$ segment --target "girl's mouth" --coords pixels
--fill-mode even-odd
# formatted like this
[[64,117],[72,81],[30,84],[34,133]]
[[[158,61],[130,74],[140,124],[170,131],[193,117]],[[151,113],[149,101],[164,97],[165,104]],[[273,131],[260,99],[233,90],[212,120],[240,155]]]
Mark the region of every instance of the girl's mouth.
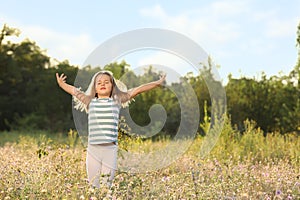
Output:
[[106,88],[105,87],[101,87],[100,90],[105,90]]

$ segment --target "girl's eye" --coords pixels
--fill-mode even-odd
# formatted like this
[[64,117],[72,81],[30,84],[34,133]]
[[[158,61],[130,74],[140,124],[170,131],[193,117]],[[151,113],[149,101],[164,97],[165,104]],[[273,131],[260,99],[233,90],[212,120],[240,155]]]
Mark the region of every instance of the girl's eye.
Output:
[[[109,84],[111,82],[107,81],[102,82],[105,84]],[[101,82],[97,82],[97,85],[101,85],[103,83]]]

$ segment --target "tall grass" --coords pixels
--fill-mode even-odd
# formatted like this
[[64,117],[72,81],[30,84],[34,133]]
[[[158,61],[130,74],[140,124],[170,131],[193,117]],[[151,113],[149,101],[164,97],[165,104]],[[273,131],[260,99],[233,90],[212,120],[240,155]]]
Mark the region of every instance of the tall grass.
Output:
[[[295,134],[282,135],[278,133],[270,133],[265,137],[262,131],[256,127],[254,122],[245,121],[245,131],[241,133],[237,131],[226,121],[225,125],[216,145],[207,157],[202,157],[199,153],[200,147],[204,140],[204,136],[197,136],[188,151],[170,165],[156,171],[151,171],[139,174],[118,172],[111,188],[103,187],[99,189],[91,188],[86,180],[85,161],[86,151],[75,132],[71,130],[67,133],[56,134],[36,131],[32,133],[10,132],[0,133],[1,139],[0,146],[0,199],[300,199],[300,183],[299,176],[300,152],[299,137]],[[126,139],[126,143],[119,143],[125,147],[128,143],[127,150],[132,151],[151,151],[154,146],[158,148],[167,144],[168,140],[158,142]]]

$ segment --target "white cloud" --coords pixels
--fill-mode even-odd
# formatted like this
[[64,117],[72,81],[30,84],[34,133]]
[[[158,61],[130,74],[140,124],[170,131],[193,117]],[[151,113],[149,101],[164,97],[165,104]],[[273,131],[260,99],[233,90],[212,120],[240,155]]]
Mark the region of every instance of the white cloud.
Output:
[[71,34],[59,32],[47,29],[43,27],[35,26],[24,27],[24,35],[37,42],[42,48],[46,47],[49,56],[57,59],[60,61],[65,60],[69,60],[73,62],[69,64],[81,65],[84,61],[84,60],[88,55],[86,54],[91,52],[91,50],[95,48],[91,40],[91,37],[87,34],[82,33],[76,34]]
[[281,19],[273,19],[266,22],[266,36],[271,37],[276,37],[274,38],[281,37],[288,37],[292,36],[296,38],[296,28],[298,24],[298,19],[294,18],[295,19],[285,19],[287,20]]
[[[184,75],[188,72],[193,70],[192,66],[184,60],[174,54],[169,53],[160,51],[156,51],[151,53],[146,56],[142,57],[143,58],[139,60],[138,59],[137,66],[142,66],[154,64],[154,65],[157,64],[169,67],[170,68],[171,68],[179,74]],[[198,71],[194,70],[195,73],[198,73],[196,72]]]
[[[188,10],[182,11],[180,14],[173,16],[166,12],[160,5],[156,5],[153,7],[145,8],[140,11],[140,14],[145,17],[149,17],[159,21],[162,27],[164,28],[173,30],[183,34],[195,41],[209,54],[215,56],[219,58],[226,57],[232,57],[234,53],[225,48],[240,39],[242,33],[240,25],[234,19],[247,10],[246,3],[241,3],[237,1],[218,1],[211,4],[197,8],[198,7]],[[227,21],[226,18],[230,18]],[[151,60],[156,58],[150,58]]]
[[29,39],[31,41],[35,42],[42,49],[40,50],[45,50],[47,55],[51,58],[60,61],[69,60],[71,65],[82,65],[84,61],[88,55],[95,47],[90,36],[84,33],[75,33],[73,34],[55,31],[45,27],[37,25],[23,25],[19,23],[12,20],[5,20],[11,28],[17,27],[21,32],[19,38],[10,38],[8,39],[14,42],[19,42],[25,39]]
[[220,0],[218,1],[212,2],[212,4],[208,7],[208,11],[214,15],[223,16],[235,16],[243,13],[247,10],[248,6],[248,5],[247,1],[243,1],[229,0],[231,1],[225,0]]
[[274,38],[289,37],[296,37],[296,28],[299,22],[299,18],[298,17],[292,18],[287,18],[283,16],[282,17],[277,9],[270,9],[270,10],[262,12],[258,11],[252,14],[255,23],[260,24],[262,24],[264,28],[263,27],[262,31],[266,37]]
[[149,9],[150,8],[145,8],[140,10],[140,14],[144,16],[152,17],[153,18],[157,18],[161,19],[167,17],[164,11],[159,4],[158,4],[153,7]]
[[180,32],[188,36],[192,39],[206,46],[210,46],[219,45],[225,44],[235,40],[240,37],[239,23],[238,24],[232,20],[225,21],[223,17],[228,15],[232,17],[244,11],[244,4],[233,1],[228,2],[226,1],[218,1],[208,6],[200,8],[195,8],[191,10],[184,11],[176,16],[172,16],[167,13],[160,5],[156,5],[153,7],[141,9],[140,14],[143,16],[152,18],[159,21],[162,27]]
[[[138,74],[142,72],[144,68],[148,68],[151,64],[155,69],[157,65],[158,66],[163,66],[167,68],[169,68],[168,73],[168,81],[179,81],[175,79],[178,78],[175,74],[183,76],[184,74],[185,76],[187,72],[192,72],[197,75],[198,71],[193,66],[182,58],[170,52],[165,51],[161,50],[139,50],[126,55],[118,60],[118,61],[125,60],[131,65],[131,69],[132,69]],[[157,68],[158,71],[162,69]]]
[[[174,15],[172,12],[167,12],[162,6],[158,5],[142,9],[140,14],[147,18],[153,19],[160,27],[170,29],[182,33],[196,42],[204,48],[216,63],[221,65],[220,71],[224,75],[231,73],[235,76],[240,76],[238,69],[243,68],[243,72],[249,76],[253,76],[258,72],[267,70],[270,73],[276,73],[280,70],[285,70],[289,66],[293,66],[291,53],[286,53],[295,51],[295,46],[287,46],[296,40],[296,29],[299,22],[299,19],[296,13],[286,13],[287,7],[282,8],[282,6],[272,3],[265,3],[263,4],[259,1],[218,0],[190,8],[186,10],[181,9],[181,12]],[[262,69],[267,66],[272,66],[272,68]],[[282,52],[286,52],[284,58]],[[151,57],[150,60],[156,57]]]

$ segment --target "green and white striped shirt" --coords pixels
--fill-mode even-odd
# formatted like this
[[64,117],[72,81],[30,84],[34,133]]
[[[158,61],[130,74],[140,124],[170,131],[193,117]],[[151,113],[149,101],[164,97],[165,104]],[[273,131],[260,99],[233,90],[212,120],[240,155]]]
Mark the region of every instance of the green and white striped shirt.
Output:
[[115,142],[117,143],[118,135],[118,127],[120,107],[117,101],[116,101],[112,98],[95,98],[93,99],[92,99],[89,105],[89,115],[88,117],[89,135],[88,139],[90,144],[99,144]]

